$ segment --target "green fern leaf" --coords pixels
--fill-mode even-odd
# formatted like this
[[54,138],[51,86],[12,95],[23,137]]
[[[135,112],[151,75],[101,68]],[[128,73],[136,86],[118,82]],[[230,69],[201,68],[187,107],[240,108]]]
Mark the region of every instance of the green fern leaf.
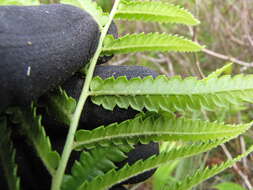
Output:
[[234,159],[230,160],[219,165],[216,165],[211,168],[207,168],[198,170],[193,176],[190,176],[186,178],[179,183],[171,187],[167,187],[166,189],[171,190],[189,190],[193,187],[206,180],[221,172],[235,164],[235,163],[239,161],[244,157],[245,157],[250,154],[253,150],[253,146],[249,148],[244,154],[240,155]]
[[166,115],[152,114],[149,116],[139,116],[134,119],[125,121],[119,124],[115,123],[106,127],[100,127],[95,129],[91,131],[87,130],[79,130],[76,135],[76,140],[75,144],[78,149],[79,146],[89,148],[99,144],[104,146],[112,143],[119,144],[126,140],[130,143],[135,144],[140,141],[143,143],[148,143],[152,141],[186,141],[190,142],[199,141],[207,141],[211,140],[222,139],[226,137],[234,137],[245,132],[246,130],[250,128],[251,124],[239,125],[227,125],[216,123],[212,123],[199,120],[193,120],[182,118],[173,118]]
[[169,3],[162,2],[156,1],[121,1],[121,3],[119,7],[115,16],[115,20],[116,19],[139,20],[149,22],[171,23],[178,23],[190,25],[194,25],[199,24],[199,20],[195,19],[193,15],[184,9]]
[[143,79],[139,78],[133,78],[127,81],[126,77],[120,77],[115,80],[113,77],[103,80],[97,76],[92,80],[91,87],[92,102],[98,105],[102,105],[106,109],[112,110],[117,105],[121,108],[127,108],[130,106],[134,109],[140,111],[145,108],[149,111],[159,112],[161,110],[169,112],[180,111],[192,111],[204,109],[211,111],[215,111],[218,108],[226,108],[232,105],[240,105],[244,102],[253,102],[253,75],[237,75],[232,78],[229,76],[223,76],[219,78],[213,78],[209,80],[199,80],[196,78],[190,77],[182,80],[180,77],[175,77],[169,78],[165,76],[159,76],[154,79],[149,76]]
[[66,176],[66,179],[63,185],[63,190],[77,189],[84,181],[91,181],[91,180],[99,175],[104,175],[104,174],[112,169],[115,169],[116,167],[114,163],[119,162],[125,159],[126,157],[125,153],[129,152],[132,148],[130,145],[122,145],[120,146],[112,145],[109,147],[97,147],[89,152],[85,152],[85,151],[82,152],[80,157],[80,161],[76,161],[73,167],[72,168],[72,175],[70,176]]
[[53,93],[50,94],[44,99],[48,114],[52,116],[58,121],[63,123],[67,125],[70,125],[71,119],[76,107],[76,100],[73,98],[68,96],[65,91],[60,88],[58,90]]
[[26,109],[12,108],[8,110],[8,112],[14,114],[12,121],[21,125],[22,129],[29,139],[34,146],[39,156],[51,175],[54,174],[55,170],[58,166],[58,165],[60,158],[58,152],[52,150],[52,149],[49,137],[46,136],[45,130],[43,126],[41,124],[41,116],[36,115],[36,108],[32,106],[31,109]]
[[241,186],[243,185],[240,185],[234,182],[229,182],[223,181],[225,182],[222,182],[213,186],[214,189],[221,190],[232,190],[230,189],[235,190],[247,190],[243,187]]
[[223,73],[231,71],[233,64],[234,63],[229,63],[223,66],[223,67],[218,69],[210,74],[204,79],[202,80],[209,80],[213,78],[217,78],[218,77]]
[[91,0],[61,0],[61,3],[68,4],[79,7],[79,8],[83,9],[89,13],[97,23],[99,25],[100,29],[108,22],[108,14],[104,13],[101,7],[95,2]]
[[20,179],[17,175],[17,166],[15,162],[16,153],[10,138],[10,131],[9,129],[8,131],[6,118],[2,117],[0,117],[0,163],[3,169],[4,174],[6,181],[8,185],[9,190],[19,190],[20,188]]
[[139,174],[140,173],[144,172],[157,167],[170,161],[173,160],[180,158],[192,156],[209,150],[225,142],[225,140],[221,141],[211,142],[207,142],[200,144],[187,145],[176,149],[172,149],[170,152],[165,152],[160,154],[156,156],[153,156],[149,158],[144,161],[140,160],[136,162],[132,165],[131,166],[127,165],[124,166],[124,167],[117,171],[114,169],[108,172],[104,175],[96,177],[95,179],[90,182],[85,181],[78,189],[79,190],[85,190],[90,189],[103,190],[108,188],[115,184],[119,183],[129,178]]
[[103,45],[102,54],[108,55],[115,54],[123,54],[135,52],[152,51],[156,51],[167,52],[171,51],[180,52],[195,52],[200,51],[203,47],[196,43],[178,36],[174,35],[169,35],[164,33],[162,34],[156,33],[152,33],[146,34],[143,33],[139,34],[129,34],[120,38],[116,39],[111,35],[108,35],[105,40]]

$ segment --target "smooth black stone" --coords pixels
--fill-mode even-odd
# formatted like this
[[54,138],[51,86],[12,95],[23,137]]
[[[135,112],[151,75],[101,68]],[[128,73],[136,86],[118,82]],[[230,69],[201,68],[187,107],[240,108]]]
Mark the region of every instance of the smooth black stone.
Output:
[[53,5],[30,6],[1,6],[0,9],[0,74],[0,112],[8,106],[13,105],[25,105],[29,104],[31,100],[35,100],[47,91],[57,86],[62,83],[87,63],[95,52],[100,34],[99,29],[97,24],[89,14],[79,8],[68,5],[60,4],[51,4]]

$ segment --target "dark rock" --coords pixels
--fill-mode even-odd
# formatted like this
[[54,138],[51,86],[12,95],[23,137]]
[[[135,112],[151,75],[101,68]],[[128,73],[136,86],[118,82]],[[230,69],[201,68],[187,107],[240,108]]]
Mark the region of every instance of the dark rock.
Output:
[[29,104],[31,100],[35,100],[40,96],[50,89],[55,87],[62,83],[87,63],[95,52],[100,34],[99,29],[97,24],[89,14],[78,8],[69,5],[59,4],[52,5],[30,6],[0,6],[0,55],[1,59],[0,64],[0,98],[0,112],[10,105],[25,105]]

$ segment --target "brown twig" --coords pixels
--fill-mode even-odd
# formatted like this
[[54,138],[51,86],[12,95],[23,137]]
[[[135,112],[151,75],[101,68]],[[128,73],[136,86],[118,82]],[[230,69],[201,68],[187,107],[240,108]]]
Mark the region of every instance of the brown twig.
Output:
[[166,56],[165,55],[161,53],[157,55],[160,56],[158,57],[165,59],[167,64],[167,67],[169,72],[169,76],[175,76],[175,72],[173,64],[169,57],[169,56],[170,55]]
[[141,57],[145,59],[150,61],[157,66],[162,74],[168,75],[168,71],[167,73],[166,69],[163,68],[160,63],[165,63],[166,61],[166,59],[164,58],[159,59],[155,58],[142,54],[140,54]]
[[[242,179],[249,190],[253,189],[252,188],[252,186],[249,180],[247,175],[246,175],[241,171],[237,165],[238,164],[235,164],[232,166],[233,168]],[[230,153],[224,144],[222,145],[221,146],[228,159],[231,159],[229,160],[233,159]]]
[[[246,152],[246,146],[245,141],[243,137],[244,136],[240,136],[239,140],[240,139],[241,152],[242,154]],[[245,156],[242,160],[243,165],[246,171],[249,171],[247,162],[247,158]]]
[[128,61],[129,61],[131,55],[132,57],[132,54],[129,54],[129,55],[117,61],[110,63],[110,65],[121,65]]
[[215,52],[205,48],[205,49],[202,50],[203,52],[207,54],[218,58],[223,60],[232,62],[246,67],[253,67],[253,62],[249,63],[250,62],[245,62],[237,59],[233,57],[228,56]]
[[251,46],[253,47],[253,40],[250,35],[249,22],[249,16],[248,16],[249,14],[247,1],[246,0],[242,0],[243,9],[242,14],[243,28],[246,35],[246,37],[248,40]]

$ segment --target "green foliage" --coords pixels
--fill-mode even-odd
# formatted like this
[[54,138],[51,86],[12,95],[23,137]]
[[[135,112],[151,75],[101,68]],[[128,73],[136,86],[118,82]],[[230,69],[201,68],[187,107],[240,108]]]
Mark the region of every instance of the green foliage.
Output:
[[217,185],[214,186],[215,189],[220,190],[245,190],[244,188],[237,184],[230,182],[225,182],[221,183]]
[[122,0],[120,5],[115,16],[116,19],[138,20],[149,22],[170,23],[179,23],[189,25],[194,25],[199,24],[199,21],[193,17],[193,15],[186,10],[184,9],[169,3],[167,3],[156,1],[140,1]]
[[111,9],[113,5],[113,1],[103,0],[97,0],[97,4],[106,12],[110,12]]
[[[171,161],[159,167],[156,171],[153,177],[152,184],[152,186],[153,190],[162,190],[163,187],[167,184],[171,184],[176,182],[177,180],[172,176],[174,171],[180,164],[180,159],[172,161]],[[176,145],[176,142],[162,142],[160,146],[160,152],[167,151],[167,153],[171,149],[176,146],[180,146],[181,145]]]
[[[232,165],[239,161],[244,157],[249,155],[253,150],[253,146],[249,148],[244,154],[240,155],[234,159],[230,160],[219,165],[216,165],[211,168],[199,169],[201,170],[196,171],[194,175],[186,178],[184,180],[172,187],[168,187],[169,190],[189,190],[204,180],[205,180],[217,174],[230,167],[232,167]],[[230,188],[232,189],[234,190],[234,188]]]
[[176,161],[172,161],[159,167],[155,173],[153,179],[152,183],[153,182],[152,186],[153,190],[161,190],[166,184],[175,183],[176,181],[177,180],[172,177],[172,173],[175,168],[179,166],[179,160],[174,160]]
[[226,141],[227,140],[222,140],[218,141],[201,143],[196,143],[189,145],[189,144],[181,147],[173,149],[169,152],[160,153],[158,156],[153,156],[144,161],[142,160],[137,161],[137,162],[130,166],[129,165],[125,165],[124,167],[117,171],[113,169],[104,175],[100,176],[99,176],[90,182],[85,182],[77,189],[79,190],[94,189],[98,190],[102,190],[110,187],[114,184],[121,182],[131,177],[148,170],[158,167],[163,164],[170,162],[168,161],[176,160],[176,159],[188,157],[202,153],[211,149]]
[[125,140],[129,143],[135,144],[139,142],[146,143],[153,141],[159,142],[160,141],[184,141],[188,142],[201,141],[207,141],[221,139],[226,138],[233,137],[245,132],[246,130],[250,128],[251,124],[239,125],[227,125],[216,123],[211,123],[199,120],[193,120],[182,118],[173,118],[170,116],[159,114],[147,114],[142,116],[138,116],[134,119],[123,122],[119,124],[115,123],[106,127],[100,127],[90,131],[88,130],[79,130],[76,135],[76,140],[75,147],[83,146],[85,148],[89,148],[94,147],[97,143],[104,146],[112,144],[112,143],[119,144],[123,143]]
[[7,119],[4,117],[0,117],[0,165],[2,166],[4,174],[6,178],[7,183],[9,190],[19,190],[20,188],[20,179],[17,175],[17,166],[15,162],[16,152],[11,141],[10,136],[10,130],[7,125]]
[[[163,51],[188,52],[193,52],[200,51],[203,47],[196,43],[178,36],[174,35],[170,35],[166,34],[152,33],[146,34],[143,33],[139,34],[129,34],[115,40],[112,35],[108,35],[104,42],[102,53],[106,55],[128,53],[134,52],[151,51],[158,51],[165,52]],[[157,22],[164,23],[180,23],[188,25],[193,25],[200,24],[198,20],[194,18],[192,14],[180,7],[168,3],[152,1],[140,1],[122,0],[116,12],[115,18],[118,19],[137,20]]]
[[65,91],[60,88],[53,93],[52,93],[46,97],[44,101],[46,101],[47,108],[47,112],[52,116],[58,121],[60,121],[65,124],[68,125],[69,125],[72,117],[73,112],[75,111],[76,105],[76,100],[73,98],[68,96]]
[[57,168],[60,158],[59,154],[55,151],[53,151],[51,145],[49,137],[46,136],[45,130],[41,123],[41,116],[37,115],[36,112],[36,108],[32,105],[31,108],[23,109],[15,108],[9,109],[9,113],[13,114],[12,122],[17,123],[22,127],[22,131],[28,138],[33,145],[36,150],[38,155],[41,159],[46,167],[50,173],[50,174],[54,174],[56,168]]
[[63,185],[63,190],[76,189],[84,182],[86,181],[90,181],[96,177],[99,176],[103,175],[108,171],[112,169],[116,169],[115,162],[119,162],[125,159],[126,157],[125,153],[130,151],[133,148],[129,145],[123,145],[119,146],[115,145],[113,145],[109,147],[97,147],[88,152],[84,151],[82,152],[80,157],[80,161],[76,161],[72,169],[72,175],[70,176],[66,176],[66,179],[64,184]]
[[97,5],[97,3],[91,0],[61,0],[61,3],[66,4],[68,4],[79,7],[79,8],[83,9],[89,13],[97,23],[99,25],[100,29],[108,22],[108,14],[104,13],[100,6]]
[[104,40],[104,45],[102,51],[103,54],[119,54],[136,52],[151,51],[156,51],[167,52],[171,51],[178,52],[193,52],[200,51],[203,47],[196,43],[178,36],[174,35],[169,35],[164,33],[162,34],[156,33],[152,33],[146,34],[142,33],[140,34],[129,34],[120,38],[116,39],[114,39],[112,35],[108,35],[105,41]]
[[230,72],[233,66],[233,63],[229,63],[223,66],[223,67],[218,69],[207,76],[204,80],[210,80],[210,79],[219,77],[221,74],[228,72]]
[[215,111],[218,108],[226,108],[232,105],[239,105],[245,102],[253,102],[253,75],[238,75],[234,77],[228,76],[223,76],[219,78],[213,78],[209,80],[199,80],[196,78],[191,77],[184,79],[177,77],[169,78],[165,76],[159,76],[154,79],[151,77],[145,77],[144,79],[138,78],[133,78],[129,80],[125,77],[120,77],[116,79],[112,78],[103,80],[96,76],[91,83],[92,100],[96,105],[101,105],[106,109],[112,110],[116,105],[122,108],[128,108],[130,105],[133,109],[141,111],[145,108],[150,111],[158,112],[162,110],[168,112],[192,110],[198,111],[204,109],[211,111]]

